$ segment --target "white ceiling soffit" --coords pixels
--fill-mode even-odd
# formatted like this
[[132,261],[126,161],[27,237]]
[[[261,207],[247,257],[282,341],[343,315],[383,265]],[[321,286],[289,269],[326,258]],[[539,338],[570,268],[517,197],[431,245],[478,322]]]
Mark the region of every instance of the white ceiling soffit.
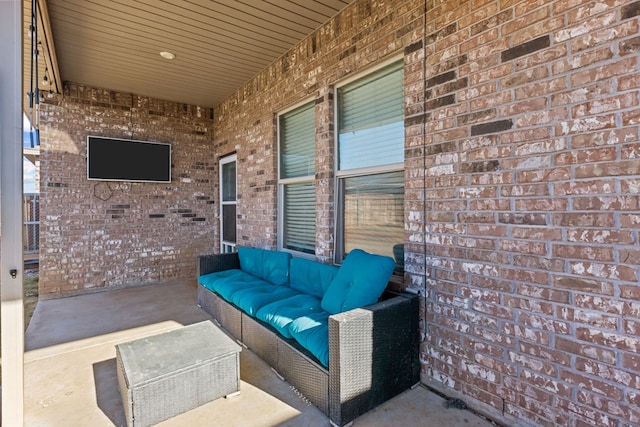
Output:
[[[348,5],[352,0],[90,0],[46,0],[61,80],[203,106],[216,106],[270,64]],[[169,52],[175,55],[174,59],[163,59],[160,52]]]

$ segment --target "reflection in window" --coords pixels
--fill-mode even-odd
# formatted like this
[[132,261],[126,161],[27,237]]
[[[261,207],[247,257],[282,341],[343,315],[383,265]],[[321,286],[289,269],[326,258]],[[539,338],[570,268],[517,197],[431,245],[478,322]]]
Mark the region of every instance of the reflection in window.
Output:
[[315,189],[313,183],[304,183],[302,184],[291,184],[284,186],[284,194],[283,201],[285,214],[283,220],[284,225],[283,230],[283,247],[288,249],[312,254],[315,253]]
[[404,241],[404,175],[403,170],[387,173],[344,178],[344,226],[344,241],[345,255],[353,249],[359,248],[370,252],[394,257],[393,246]]

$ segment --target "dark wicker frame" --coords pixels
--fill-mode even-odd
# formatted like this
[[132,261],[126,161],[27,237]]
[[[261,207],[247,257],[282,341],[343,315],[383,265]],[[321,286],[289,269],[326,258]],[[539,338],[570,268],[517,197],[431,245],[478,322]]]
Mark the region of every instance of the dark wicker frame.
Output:
[[[384,402],[415,385],[419,382],[418,299],[417,295],[386,292],[378,303],[369,306],[330,316],[329,321],[329,369],[324,368],[316,359],[294,341],[283,337],[269,326],[247,315],[238,308],[202,286],[198,285],[198,304],[233,335],[267,362],[294,387],[330,418],[332,425],[343,426]],[[198,258],[198,276],[217,271],[240,268],[237,254],[204,255]]]

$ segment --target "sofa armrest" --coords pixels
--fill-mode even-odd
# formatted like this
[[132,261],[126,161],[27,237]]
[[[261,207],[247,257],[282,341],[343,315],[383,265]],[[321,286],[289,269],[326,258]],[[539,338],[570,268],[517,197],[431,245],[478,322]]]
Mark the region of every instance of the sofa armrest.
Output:
[[237,253],[226,253],[224,254],[218,254],[198,256],[197,273],[198,277],[209,273],[233,269],[240,269],[240,265],[238,255]]
[[356,309],[330,316],[329,321],[329,385],[330,419],[339,426],[346,424],[360,415],[418,383],[420,379],[418,327],[419,313],[417,295],[402,294],[366,307]]

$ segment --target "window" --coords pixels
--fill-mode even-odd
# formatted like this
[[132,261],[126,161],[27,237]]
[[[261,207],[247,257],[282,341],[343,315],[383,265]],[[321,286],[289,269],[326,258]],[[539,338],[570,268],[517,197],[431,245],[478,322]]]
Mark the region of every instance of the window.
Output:
[[315,175],[315,124],[314,103],[311,102],[279,116],[278,124],[279,148],[279,248],[287,250],[309,254],[315,254],[315,187],[314,183]]
[[404,218],[404,104],[403,62],[399,61],[376,71],[364,77],[337,88],[337,115],[338,119],[337,140],[337,176],[338,202],[336,243],[336,261],[341,262],[351,249],[360,248],[370,252],[395,257],[397,269],[401,270],[403,264]]
[[236,172],[236,155],[231,155],[220,160],[220,211],[221,253],[236,252],[236,219],[237,195]]

